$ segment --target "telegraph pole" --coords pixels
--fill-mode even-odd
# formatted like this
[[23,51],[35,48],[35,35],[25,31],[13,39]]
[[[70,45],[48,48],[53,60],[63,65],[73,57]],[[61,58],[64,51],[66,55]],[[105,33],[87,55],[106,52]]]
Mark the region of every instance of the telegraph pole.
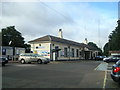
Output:
[[98,20],[98,43],[101,50],[102,50],[101,39],[100,41],[101,37],[100,39],[101,36],[100,27],[100,17]]

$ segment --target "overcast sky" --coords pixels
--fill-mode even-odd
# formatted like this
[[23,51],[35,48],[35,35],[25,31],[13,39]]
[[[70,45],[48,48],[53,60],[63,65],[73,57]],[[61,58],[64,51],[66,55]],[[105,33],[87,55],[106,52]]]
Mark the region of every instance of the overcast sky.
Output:
[[85,38],[87,38],[89,42],[93,42],[100,46],[101,47],[103,47],[106,42],[108,41],[108,37],[110,33],[114,30],[117,25],[118,15],[118,3],[116,2],[42,2],[38,1],[40,2],[2,2],[2,28],[9,26],[13,26],[14,25],[17,30],[22,33],[23,37],[24,37],[26,42],[43,36],[48,35],[58,36],[58,30],[61,28],[63,31],[63,36],[64,38],[82,43],[83,42]]

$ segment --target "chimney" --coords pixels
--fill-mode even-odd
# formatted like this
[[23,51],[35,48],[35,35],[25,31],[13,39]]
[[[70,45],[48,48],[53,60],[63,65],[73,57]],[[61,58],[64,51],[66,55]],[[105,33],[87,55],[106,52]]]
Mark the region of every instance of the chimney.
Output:
[[87,37],[86,39],[85,37],[84,44],[86,44],[87,46],[88,42]]
[[59,38],[63,38],[63,36],[62,33],[63,35],[62,29],[59,29],[58,36]]

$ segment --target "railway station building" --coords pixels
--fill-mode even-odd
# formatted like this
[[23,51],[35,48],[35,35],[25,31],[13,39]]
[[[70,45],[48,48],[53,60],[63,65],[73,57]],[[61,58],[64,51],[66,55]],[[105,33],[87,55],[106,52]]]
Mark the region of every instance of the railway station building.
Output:
[[97,56],[99,51],[93,48],[88,46],[87,44],[87,40],[86,39],[85,43],[81,43],[69,40],[63,38],[62,31],[62,29],[59,29],[58,37],[50,35],[48,35],[38,38],[34,40],[29,41],[29,42],[31,46],[31,52],[40,54],[41,55],[48,58],[53,61],[60,60],[73,60],[88,59],[92,59]]

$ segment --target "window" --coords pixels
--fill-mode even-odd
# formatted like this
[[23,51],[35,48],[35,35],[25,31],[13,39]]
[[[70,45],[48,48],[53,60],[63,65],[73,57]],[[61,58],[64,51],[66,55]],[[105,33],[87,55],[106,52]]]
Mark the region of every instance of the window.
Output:
[[55,45],[55,49],[58,49],[60,47],[56,46]]
[[76,57],[79,57],[79,53],[78,55],[79,51],[78,48],[77,50],[76,48]]
[[79,51],[81,57],[82,53],[80,50],[80,53]]
[[72,47],[72,57],[74,57],[74,49]]
[[54,44],[53,45],[54,47]]
[[67,53],[67,48],[64,48],[64,56],[67,57],[68,56]]

